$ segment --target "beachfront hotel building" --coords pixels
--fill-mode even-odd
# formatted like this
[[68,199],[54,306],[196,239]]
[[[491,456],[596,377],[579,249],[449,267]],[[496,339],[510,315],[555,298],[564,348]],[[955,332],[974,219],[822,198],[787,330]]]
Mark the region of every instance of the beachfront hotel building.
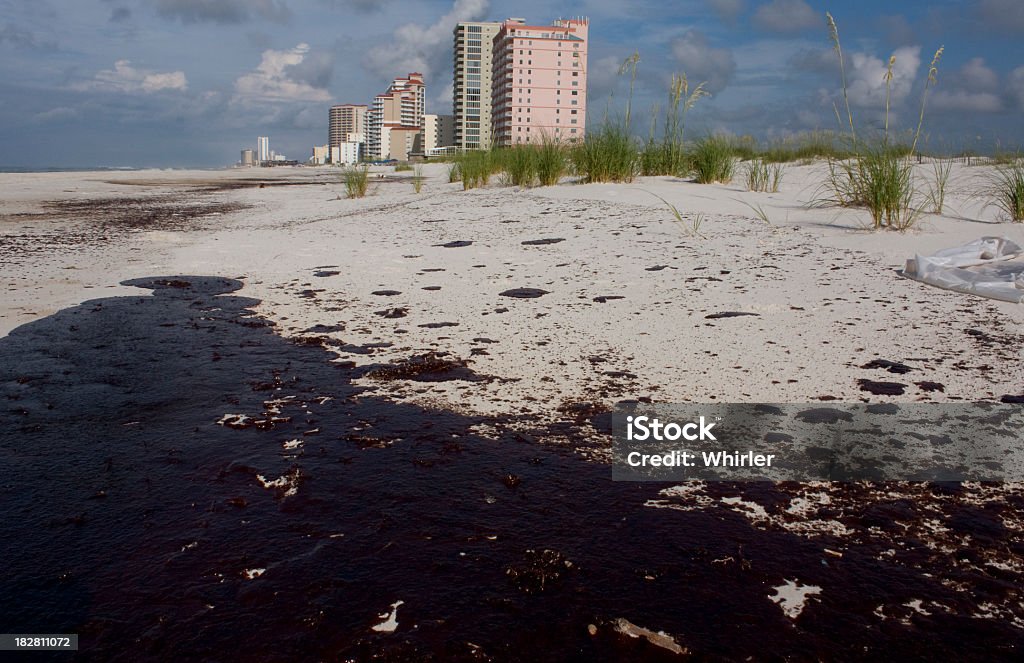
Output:
[[421,74],[413,72],[402,78],[395,78],[385,93],[376,96],[366,116],[366,153],[370,158],[407,160],[409,153],[413,150],[415,138],[422,128],[425,105],[425,93],[426,87]]
[[257,138],[257,162],[269,162],[271,159],[271,155],[269,147],[269,137],[261,136]]
[[586,122],[588,19],[557,20],[547,26],[527,25],[524,19],[511,18],[502,23],[493,43],[493,59],[491,105],[492,111],[492,140],[495,145],[505,146],[523,143],[538,143],[548,138],[567,142],[583,140]]
[[493,41],[502,25],[497,22],[460,22],[454,29],[453,111],[454,121],[454,145],[462,149],[488,149],[491,145],[491,77],[492,73]]
[[347,142],[364,142],[366,132],[367,108],[366,104],[342,104],[333,106],[329,110],[329,146],[337,146]]
[[423,119],[423,131],[414,151],[429,157],[447,153],[455,144],[454,130],[455,126],[453,115],[424,114]]

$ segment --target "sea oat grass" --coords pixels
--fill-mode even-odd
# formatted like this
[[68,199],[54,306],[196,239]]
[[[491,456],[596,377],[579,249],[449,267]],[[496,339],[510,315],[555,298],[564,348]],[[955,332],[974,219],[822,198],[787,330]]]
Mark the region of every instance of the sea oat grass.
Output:
[[728,139],[720,136],[709,136],[699,141],[693,150],[692,159],[693,172],[698,183],[709,183],[716,182],[727,183],[732,180],[734,171],[734,158],[731,144]]
[[586,182],[631,182],[637,174],[639,165],[639,155],[632,137],[624,127],[611,124],[605,126],[588,134],[584,140],[572,148],[570,156],[575,172]]
[[993,172],[989,175],[983,193],[990,199],[989,206],[995,206],[1010,220],[1016,222],[1024,222],[1024,160],[1017,160],[1009,164],[997,166]]
[[346,189],[347,198],[361,198],[365,196],[368,188],[368,166],[350,166],[343,171],[343,177]]

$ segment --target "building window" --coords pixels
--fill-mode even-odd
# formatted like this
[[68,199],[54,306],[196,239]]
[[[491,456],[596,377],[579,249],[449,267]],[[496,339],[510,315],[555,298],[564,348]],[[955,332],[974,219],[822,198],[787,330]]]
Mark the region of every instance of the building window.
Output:
[[576,109],[572,109],[570,113],[574,115],[577,114],[577,110]]
[[570,132],[574,134],[577,133],[577,129],[576,128],[572,128],[571,127]]
[[578,103],[578,101],[576,100],[571,100],[571,104],[573,105],[577,105]]
[[573,81],[572,84],[572,86],[578,86],[578,81]]
[[578,72],[572,72],[573,77],[578,77]]
[[579,93],[578,92],[574,90],[571,94],[574,96],[575,96]]
[[575,118],[571,120],[572,125],[573,124],[577,124],[577,118],[576,120]]
[[478,33],[482,32],[482,26],[467,26],[467,31],[469,32],[473,32]]

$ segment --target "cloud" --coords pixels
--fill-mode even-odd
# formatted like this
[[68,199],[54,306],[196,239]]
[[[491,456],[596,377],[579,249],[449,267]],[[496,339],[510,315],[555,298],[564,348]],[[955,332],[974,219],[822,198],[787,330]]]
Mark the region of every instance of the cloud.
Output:
[[331,7],[347,10],[353,10],[360,13],[372,13],[382,10],[387,0],[322,0]]
[[755,24],[768,31],[779,33],[794,33],[809,29],[818,28],[823,25],[823,16],[814,11],[804,0],[773,0],[768,3],[759,7],[753,16]]
[[184,24],[209,22],[223,24],[235,24],[249,21],[254,14],[267,20],[279,23],[285,23],[291,18],[291,12],[283,0],[156,0],[157,13],[166,18],[179,20]]
[[971,92],[963,89],[953,90],[936,90],[931,103],[936,109],[957,111],[989,113],[1003,111],[1003,102],[999,95],[988,92]]
[[112,70],[101,70],[91,80],[76,83],[72,85],[73,89],[84,91],[93,90],[126,93],[153,93],[165,90],[182,91],[187,90],[187,80],[184,72],[178,71],[161,73],[132,67],[129,60],[117,60]]
[[983,58],[975,57],[966,63],[954,74],[946,77],[947,80],[974,92],[983,91],[994,91],[998,89],[999,83],[999,78],[995,71],[987,66]]
[[377,76],[389,79],[410,72],[423,73],[428,86],[434,73],[446,65],[445,70],[450,70],[452,30],[457,22],[479,20],[485,16],[489,8],[489,0],[455,0],[449,12],[427,27],[414,23],[404,24],[395,30],[391,42],[372,47],[363,60],[364,66]]
[[746,4],[745,0],[708,0],[708,3],[716,14],[722,19],[731,23],[735,21],[745,8]]
[[895,45],[906,45],[918,42],[918,36],[914,29],[906,17],[900,14],[896,15],[884,15],[877,18],[876,22],[878,26],[886,35],[889,42]]
[[132,14],[131,10],[125,7],[115,7],[112,11],[109,21],[115,23],[125,22],[131,18]]
[[43,49],[47,50],[55,48],[55,43],[47,41],[39,41],[34,34],[11,23],[7,23],[0,32],[0,44],[6,43],[17,47],[29,49]]
[[[263,52],[261,62],[255,71],[238,78],[235,83],[235,102],[296,102],[329,101],[331,97],[324,87],[330,76],[330,65],[325,69],[323,62],[306,65],[306,59],[310,49],[306,43],[300,43],[293,49],[284,51],[268,50]],[[312,60],[320,60],[316,56]]]
[[[851,105],[872,108],[884,108],[886,93],[886,75],[888,62],[863,52],[855,52],[847,59],[847,75],[849,95]],[[893,53],[896,59],[893,69],[893,77],[890,87],[890,101],[894,106],[907,98],[914,84],[921,62],[919,46],[897,48]]]
[[719,92],[727,86],[735,72],[736,64],[732,53],[729,49],[712,47],[704,34],[694,30],[689,30],[683,35],[673,40],[671,44],[672,53],[692,84],[696,84],[702,81],[707,81],[706,89],[713,93]]
[[35,114],[32,119],[37,123],[60,122],[65,122],[78,116],[79,114],[77,110],[69,107],[58,107]]
[[1024,4],[1017,0],[979,0],[976,4],[976,11],[987,28],[1002,32],[1019,34],[1024,31]]
[[958,69],[940,79],[941,84],[935,92],[933,103],[936,109],[985,113],[998,112],[1004,110],[1004,102],[998,74],[986,65],[983,58],[975,57]]
[[1016,105],[1018,109],[1024,110],[1024,65],[1013,70],[1007,77],[1007,91],[1012,100]]

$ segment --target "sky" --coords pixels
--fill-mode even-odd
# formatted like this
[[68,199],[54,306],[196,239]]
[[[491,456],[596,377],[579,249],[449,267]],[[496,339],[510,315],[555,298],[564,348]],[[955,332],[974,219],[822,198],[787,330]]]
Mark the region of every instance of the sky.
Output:
[[944,47],[934,86],[928,88],[922,142],[934,151],[1010,149],[1024,144],[1024,2],[1020,0],[864,0],[823,3],[812,0],[514,0],[0,0],[0,167],[213,167],[230,165],[262,135],[269,136],[272,150],[303,161],[327,139],[328,106],[337,103],[369,103],[394,78],[416,70],[426,75],[428,113],[451,113],[451,31],[459,20],[501,20],[515,15],[536,24],[583,15],[590,19],[588,126],[622,114],[630,79],[618,73],[624,58],[639,52],[632,113],[635,133],[646,136],[655,105],[664,110],[672,74],[685,73],[692,86],[703,81],[711,96],[700,100],[686,117],[689,136],[721,131],[772,142],[803,131],[837,128],[835,103],[845,117],[838,60],[829,38],[824,12],[831,12],[839,28],[853,117],[863,131],[879,131],[884,122],[887,62],[894,55],[889,121],[893,131],[910,132],[917,124],[930,63],[938,47]]

